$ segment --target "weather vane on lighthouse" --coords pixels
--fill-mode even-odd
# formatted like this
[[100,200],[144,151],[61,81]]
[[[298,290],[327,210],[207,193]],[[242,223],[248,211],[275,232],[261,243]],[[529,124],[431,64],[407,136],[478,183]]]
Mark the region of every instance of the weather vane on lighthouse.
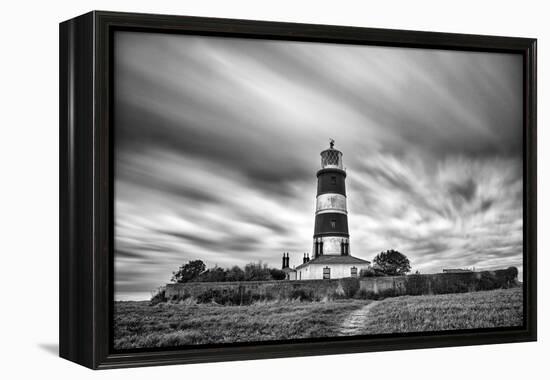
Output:
[[335,140],[331,138],[329,138],[330,142],[330,148],[333,149],[334,147]]

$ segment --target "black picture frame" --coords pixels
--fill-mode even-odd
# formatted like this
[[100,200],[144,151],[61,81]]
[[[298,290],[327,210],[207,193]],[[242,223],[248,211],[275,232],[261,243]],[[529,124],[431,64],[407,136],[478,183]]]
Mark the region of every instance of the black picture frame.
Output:
[[[394,30],[227,19],[93,11],[60,24],[60,184],[60,356],[93,369],[254,359],[376,351],[535,341],[537,325],[536,280],[536,224],[537,220],[536,159],[536,39]],[[113,34],[117,29],[163,33],[178,33],[268,39],[458,50],[519,53],[523,56],[523,111],[523,138],[524,208],[523,256],[524,325],[520,328],[437,332],[394,336],[364,336],[293,342],[278,342],[200,347],[185,349],[116,352],[111,348],[113,295],[113,140],[112,132],[113,112],[112,100]]]

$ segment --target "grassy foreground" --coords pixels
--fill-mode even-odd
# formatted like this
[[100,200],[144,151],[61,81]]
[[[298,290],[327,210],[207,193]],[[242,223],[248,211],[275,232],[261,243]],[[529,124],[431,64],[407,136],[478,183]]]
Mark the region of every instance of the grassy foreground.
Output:
[[351,312],[372,301],[362,300],[342,300],[322,302],[304,302],[289,300],[288,301],[260,302],[246,306],[223,306],[215,304],[205,304],[183,303],[178,304],[162,303],[152,306],[147,302],[115,302],[115,339],[114,344],[116,349],[124,349],[154,347],[169,347],[192,344],[225,343],[337,336],[341,322]]
[[[166,347],[194,344],[225,343],[342,336],[342,323],[353,313],[374,301],[367,300],[346,299],[321,302],[301,302],[297,300],[259,302],[245,306],[223,306],[212,303],[198,304],[191,302],[150,304],[146,302],[115,302],[115,349]],[[523,317],[522,292],[520,288],[438,295],[395,297],[376,302],[360,319],[359,327],[351,331],[351,335],[361,335],[482,328],[521,326]]]
[[454,294],[423,296],[405,296],[386,299],[372,308],[358,334],[377,334],[450,330],[459,329],[467,329],[522,326],[523,306],[522,287],[517,288]]

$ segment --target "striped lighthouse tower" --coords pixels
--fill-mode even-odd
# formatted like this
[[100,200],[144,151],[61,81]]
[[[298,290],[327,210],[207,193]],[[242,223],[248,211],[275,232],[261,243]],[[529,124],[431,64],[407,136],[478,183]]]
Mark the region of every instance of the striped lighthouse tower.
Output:
[[334,148],[334,140],[330,139],[330,148],[321,152],[321,168],[317,173],[318,185],[317,190],[313,250],[315,258],[325,255],[335,255],[346,256],[350,255],[345,183],[346,173],[343,168],[342,157],[342,152]]

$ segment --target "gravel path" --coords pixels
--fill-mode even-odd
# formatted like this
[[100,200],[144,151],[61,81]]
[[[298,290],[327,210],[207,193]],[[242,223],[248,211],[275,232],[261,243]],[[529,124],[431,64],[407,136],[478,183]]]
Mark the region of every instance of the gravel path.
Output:
[[371,309],[383,301],[374,301],[351,313],[344,321],[341,326],[339,335],[358,335],[361,329],[364,325],[367,317]]

